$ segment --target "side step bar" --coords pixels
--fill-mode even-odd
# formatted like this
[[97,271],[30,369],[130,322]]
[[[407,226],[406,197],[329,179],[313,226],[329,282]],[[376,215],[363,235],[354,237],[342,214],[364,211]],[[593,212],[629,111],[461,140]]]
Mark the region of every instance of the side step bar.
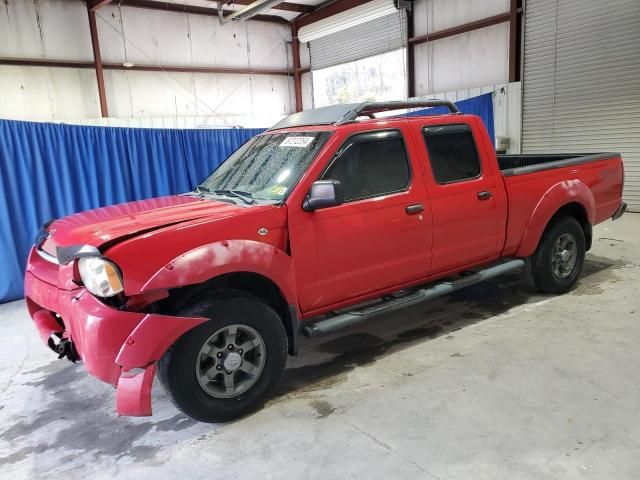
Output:
[[522,268],[525,262],[521,259],[513,259],[478,271],[470,275],[454,280],[432,284],[418,289],[404,296],[385,301],[359,310],[350,311],[325,319],[304,327],[302,331],[306,337],[316,337],[327,334],[381,314],[421,303],[428,300],[447,294],[506,273]]

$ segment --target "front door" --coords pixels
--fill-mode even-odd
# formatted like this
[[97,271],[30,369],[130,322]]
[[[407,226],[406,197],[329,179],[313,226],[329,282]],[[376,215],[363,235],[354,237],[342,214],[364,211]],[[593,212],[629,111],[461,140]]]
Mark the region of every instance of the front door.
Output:
[[303,312],[308,312],[410,281],[425,276],[428,272],[431,254],[431,229],[426,195],[418,161],[411,161],[404,135],[399,129],[354,134],[341,145],[335,158],[319,178],[340,181],[345,197],[345,204],[298,215],[290,226],[300,303]]

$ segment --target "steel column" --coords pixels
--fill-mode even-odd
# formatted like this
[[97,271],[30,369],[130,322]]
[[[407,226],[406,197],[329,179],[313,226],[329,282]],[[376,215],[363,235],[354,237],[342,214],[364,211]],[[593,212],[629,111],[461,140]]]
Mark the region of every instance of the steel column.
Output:
[[414,36],[414,20],[412,10],[407,10],[407,39],[406,54],[407,68],[406,72],[407,78],[407,98],[411,98],[415,96],[415,55],[414,46],[407,41]]
[[300,43],[298,39],[298,30],[295,22],[291,24],[292,41],[291,39],[293,63],[295,102],[296,113],[303,110],[302,94],[302,89],[301,80],[302,72],[300,58]]
[[521,14],[522,10],[521,5],[521,0],[510,0],[509,23],[509,82],[515,82],[520,80],[521,38]]
[[103,68],[100,51],[96,20],[96,15],[94,10],[93,12],[88,4],[87,8],[90,30],[96,75],[97,79],[99,98],[102,117],[108,117],[108,109],[103,72]]

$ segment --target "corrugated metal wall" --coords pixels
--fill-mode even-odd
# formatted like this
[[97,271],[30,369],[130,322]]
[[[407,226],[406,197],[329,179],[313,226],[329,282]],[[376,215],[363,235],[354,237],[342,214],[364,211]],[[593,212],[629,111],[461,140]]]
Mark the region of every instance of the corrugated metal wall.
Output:
[[[463,90],[480,86],[502,84],[509,82],[508,65],[509,22],[499,24],[436,40],[415,45],[415,95],[431,95],[454,90]],[[508,12],[510,4],[509,0],[415,0],[413,6],[414,36],[420,36],[445,30],[461,25]]]
[[[140,65],[209,66],[282,69],[291,67],[290,48],[286,42],[291,36],[290,26],[261,22],[230,22],[222,27],[216,17],[128,7],[115,1],[97,11],[97,24],[103,62],[121,64],[127,61]],[[197,125],[268,127],[294,109],[293,79],[283,75],[253,75],[115,70],[105,70],[104,76],[110,116],[120,119],[107,124],[141,126],[158,125],[156,118],[167,118],[161,122],[166,127],[181,126],[180,117],[198,117]],[[64,60],[90,62],[93,58],[85,1],[53,0],[0,0],[0,57]],[[0,65],[0,118],[24,120],[75,122],[99,118],[100,111],[95,72],[91,69],[29,67]]]
[[625,198],[634,212],[640,210],[640,0],[526,0],[525,8],[522,149],[524,153],[563,152],[618,151],[622,153],[625,163]]

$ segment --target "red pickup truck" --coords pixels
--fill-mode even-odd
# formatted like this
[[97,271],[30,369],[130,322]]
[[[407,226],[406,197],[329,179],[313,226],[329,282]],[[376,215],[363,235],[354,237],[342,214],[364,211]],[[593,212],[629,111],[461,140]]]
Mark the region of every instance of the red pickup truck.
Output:
[[[25,279],[26,304],[42,338],[60,357],[82,361],[88,373],[117,387],[116,406],[120,415],[151,415],[151,385],[156,373],[176,407],[200,421],[227,421],[260,407],[282,375],[288,354],[296,355],[300,333],[315,337],[522,267],[540,292],[564,293],[575,285],[592,242],[592,225],[622,215],[623,164],[619,154],[497,156],[480,118],[459,113],[450,101],[349,104],[295,113],[241,147],[190,193],[106,207],[73,215],[44,225],[28,258]],[[452,114],[417,117],[375,115],[393,110],[438,105],[448,106]]]

